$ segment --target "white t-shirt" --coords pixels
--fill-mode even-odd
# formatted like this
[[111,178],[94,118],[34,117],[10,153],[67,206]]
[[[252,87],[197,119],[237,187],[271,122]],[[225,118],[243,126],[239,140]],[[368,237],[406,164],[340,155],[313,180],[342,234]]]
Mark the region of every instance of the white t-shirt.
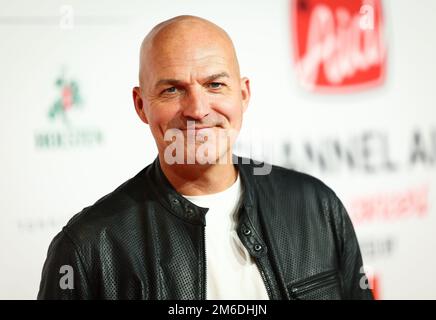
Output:
[[188,196],[184,195],[184,197],[196,205],[202,207],[209,208],[206,217],[206,252],[207,274],[207,299],[211,300],[230,299],[247,299],[264,300],[269,299],[266,289],[257,266],[255,262],[241,242],[236,232],[237,212],[239,208],[242,194],[242,189],[239,174],[236,182],[229,188],[221,192],[217,193],[199,196]]

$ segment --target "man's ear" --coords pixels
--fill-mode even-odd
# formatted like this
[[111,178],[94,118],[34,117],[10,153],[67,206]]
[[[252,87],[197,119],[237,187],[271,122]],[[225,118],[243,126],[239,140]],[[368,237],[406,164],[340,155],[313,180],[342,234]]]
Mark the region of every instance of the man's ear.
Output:
[[145,115],[144,104],[141,95],[141,91],[140,87],[133,87],[133,93],[132,91],[135,108],[135,109],[137,113],[140,118],[144,123],[148,124],[148,120],[146,114]]
[[248,106],[251,94],[250,89],[250,83],[248,78],[244,77],[242,78],[241,79],[241,94],[242,100],[243,112],[245,112]]

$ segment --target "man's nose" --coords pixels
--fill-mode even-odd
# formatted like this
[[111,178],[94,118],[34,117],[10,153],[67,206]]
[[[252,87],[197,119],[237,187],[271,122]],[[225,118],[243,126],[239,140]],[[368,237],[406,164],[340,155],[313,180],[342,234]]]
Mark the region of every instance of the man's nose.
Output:
[[194,120],[200,120],[209,114],[210,110],[208,100],[206,96],[201,89],[194,89],[189,92],[185,99],[183,107],[183,111],[182,113],[184,117],[193,119]]

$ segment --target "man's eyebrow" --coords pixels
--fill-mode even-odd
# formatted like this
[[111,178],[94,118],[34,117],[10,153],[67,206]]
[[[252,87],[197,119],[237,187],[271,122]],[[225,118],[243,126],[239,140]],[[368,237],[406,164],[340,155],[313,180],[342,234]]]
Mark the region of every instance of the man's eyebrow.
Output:
[[[155,86],[156,87],[163,85],[178,85],[182,83],[183,81],[177,79],[171,78],[167,78],[165,79],[161,79],[158,81],[157,82]],[[208,76],[203,80],[206,82],[208,82],[224,77],[230,78],[229,74],[226,72],[220,72],[222,73],[213,74],[209,76]]]
[[214,74],[209,76],[205,78],[205,81],[208,82],[215,80],[219,78],[225,77],[229,78],[230,77],[228,73],[226,72],[222,72],[220,73]]
[[169,79],[161,79],[156,83],[155,87],[158,87],[162,85],[177,85],[181,83],[182,81],[175,79],[167,78]]

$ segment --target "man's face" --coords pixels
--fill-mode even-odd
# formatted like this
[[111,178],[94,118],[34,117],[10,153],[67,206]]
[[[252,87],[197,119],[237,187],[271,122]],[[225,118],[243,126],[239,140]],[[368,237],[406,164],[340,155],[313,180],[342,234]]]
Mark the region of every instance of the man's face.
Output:
[[[164,154],[167,147],[174,142],[170,139],[173,134],[167,135],[173,129],[182,129],[185,160],[187,151],[196,153],[196,163],[204,156],[202,151],[207,149],[208,159],[217,161],[230,151],[237,134],[241,127],[243,114],[248,104],[250,94],[248,78],[240,78],[236,59],[231,47],[222,39],[210,39],[210,35],[203,37],[199,36],[195,37],[188,37],[178,40],[167,40],[157,41],[148,51],[142,63],[146,64],[141,73],[141,88],[134,88],[134,95],[136,110],[143,121],[149,124],[160,154]],[[188,149],[188,134],[193,132],[186,132],[190,123],[191,128],[195,128],[195,142],[194,149]],[[207,143],[203,140],[207,135]]]

